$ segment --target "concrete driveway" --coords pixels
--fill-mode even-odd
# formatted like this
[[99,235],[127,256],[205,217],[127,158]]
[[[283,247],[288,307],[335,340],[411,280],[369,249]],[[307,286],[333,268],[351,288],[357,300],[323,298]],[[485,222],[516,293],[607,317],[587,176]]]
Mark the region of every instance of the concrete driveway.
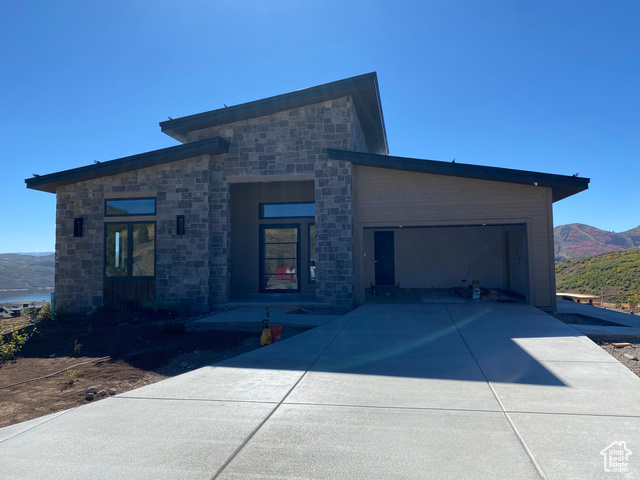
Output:
[[[280,343],[152,385],[70,411],[0,429],[0,475],[4,478],[83,478],[104,475],[114,478],[220,479],[309,478],[556,479],[640,478],[640,379],[573,328],[529,306],[463,302],[459,304],[366,305],[338,319]],[[605,472],[605,461],[620,449],[628,469],[627,473]]]

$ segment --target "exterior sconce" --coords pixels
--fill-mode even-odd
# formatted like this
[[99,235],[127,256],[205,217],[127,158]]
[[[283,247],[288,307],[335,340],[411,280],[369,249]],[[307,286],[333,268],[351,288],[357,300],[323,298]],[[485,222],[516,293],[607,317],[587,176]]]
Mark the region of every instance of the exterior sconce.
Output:
[[82,237],[83,233],[83,218],[81,217],[77,217],[79,218],[74,218],[74,232],[73,236],[76,237]]
[[183,215],[178,215],[176,221],[176,234],[179,235],[184,235],[185,233],[185,216]]

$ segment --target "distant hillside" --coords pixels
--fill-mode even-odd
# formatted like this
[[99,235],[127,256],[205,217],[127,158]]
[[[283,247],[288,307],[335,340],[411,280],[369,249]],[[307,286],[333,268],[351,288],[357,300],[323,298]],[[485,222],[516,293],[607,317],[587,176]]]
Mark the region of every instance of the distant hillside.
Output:
[[640,249],[610,253],[597,256],[586,257],[576,261],[561,261],[556,264],[556,273],[557,291],[598,295],[604,290],[605,302],[624,303],[628,301],[629,295],[640,292]]
[[640,247],[640,226],[625,232],[618,233],[605,231],[583,224],[571,224],[554,227],[555,256],[556,260],[572,259],[578,259],[587,256],[599,255],[607,253],[629,250],[635,248]]
[[22,254],[0,254],[0,290],[50,287],[54,287],[54,273],[55,265],[54,254],[50,254],[42,256],[37,256]]

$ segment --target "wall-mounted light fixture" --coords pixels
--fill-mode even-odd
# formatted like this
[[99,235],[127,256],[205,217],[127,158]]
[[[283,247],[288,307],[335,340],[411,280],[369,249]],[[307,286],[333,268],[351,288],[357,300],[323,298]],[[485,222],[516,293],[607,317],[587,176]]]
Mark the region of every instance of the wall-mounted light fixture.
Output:
[[185,216],[183,215],[178,215],[176,221],[176,234],[179,235],[184,235],[185,233]]
[[83,231],[83,218],[81,217],[77,217],[79,218],[74,218],[74,237],[82,237]]

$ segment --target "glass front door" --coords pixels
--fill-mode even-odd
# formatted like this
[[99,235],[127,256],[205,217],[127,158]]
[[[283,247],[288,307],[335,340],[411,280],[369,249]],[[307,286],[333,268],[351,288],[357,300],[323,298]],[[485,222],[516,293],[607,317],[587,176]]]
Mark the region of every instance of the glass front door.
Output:
[[300,292],[299,265],[300,239],[300,229],[298,225],[283,225],[281,226],[261,226],[260,245],[261,258],[260,279],[260,292]]
[[110,307],[145,308],[153,307],[155,300],[156,289],[155,276],[155,222],[123,222],[105,224],[105,264],[104,277],[103,304]]

